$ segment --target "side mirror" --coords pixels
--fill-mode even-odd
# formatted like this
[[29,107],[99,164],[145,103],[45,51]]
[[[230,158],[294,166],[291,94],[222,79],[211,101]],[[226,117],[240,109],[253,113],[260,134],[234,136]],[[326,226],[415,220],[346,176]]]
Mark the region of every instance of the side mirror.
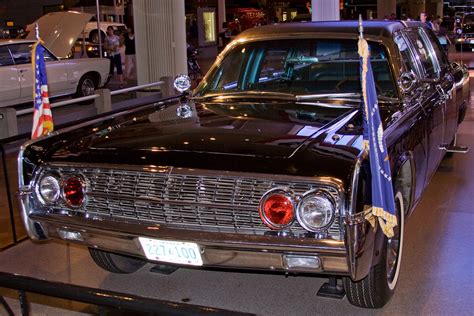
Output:
[[452,69],[455,70],[460,68],[461,66],[460,64],[456,62],[453,62],[450,64]]
[[405,72],[400,75],[400,76],[398,80],[399,87],[400,87],[403,94],[408,94],[412,92],[415,86],[418,81],[415,75],[411,72]]

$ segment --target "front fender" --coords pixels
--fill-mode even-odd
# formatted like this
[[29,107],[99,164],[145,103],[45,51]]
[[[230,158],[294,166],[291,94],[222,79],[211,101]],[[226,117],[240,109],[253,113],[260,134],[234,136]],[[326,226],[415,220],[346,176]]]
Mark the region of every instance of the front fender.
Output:
[[[365,218],[364,205],[369,205],[371,202],[370,173],[369,161],[365,160],[362,152],[359,156],[354,169],[352,181],[352,187],[348,206],[349,214],[347,214],[344,225],[345,231],[345,242],[348,255],[348,263],[350,275],[353,281],[359,281],[367,276],[372,266],[378,263],[384,246],[385,237],[381,229],[378,229],[378,224],[373,228]],[[403,203],[407,206],[404,210],[407,215],[413,203],[415,184],[414,173],[414,161],[412,152],[407,152],[396,156],[400,157],[395,160],[392,166],[392,176],[394,187],[394,192],[398,192],[402,193]]]

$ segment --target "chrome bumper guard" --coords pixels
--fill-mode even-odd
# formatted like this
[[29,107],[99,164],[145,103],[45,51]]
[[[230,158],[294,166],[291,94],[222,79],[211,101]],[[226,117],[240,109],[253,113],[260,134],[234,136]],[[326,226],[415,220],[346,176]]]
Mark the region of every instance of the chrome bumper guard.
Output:
[[[146,237],[158,239],[197,243],[201,251],[203,266],[215,267],[300,272],[335,274],[342,275],[349,275],[349,269],[344,241],[325,239],[280,238],[275,236],[261,236],[197,231],[172,228],[161,225],[131,223],[107,220],[101,220],[58,214],[40,214],[30,211],[30,190],[21,190],[19,195],[22,217],[29,237],[34,240],[43,240],[51,238],[58,238],[96,248],[146,259],[145,255],[138,241],[138,237]],[[313,267],[288,266],[288,258],[295,257],[307,258],[312,261],[316,257],[319,264]]]

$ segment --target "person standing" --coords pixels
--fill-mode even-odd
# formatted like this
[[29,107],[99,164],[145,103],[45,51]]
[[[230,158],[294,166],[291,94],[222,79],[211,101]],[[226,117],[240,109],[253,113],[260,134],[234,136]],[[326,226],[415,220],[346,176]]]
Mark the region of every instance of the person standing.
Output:
[[231,40],[231,31],[228,27],[228,23],[227,22],[223,22],[222,25],[222,32],[218,33],[222,43],[221,47],[224,48],[228,45]]
[[427,16],[425,12],[421,12],[420,15],[420,20],[427,28],[432,29],[433,29],[432,23],[431,22],[427,20]]
[[109,26],[107,29],[107,35],[104,40],[104,47],[107,53],[108,58],[110,61],[110,69],[109,73],[111,77],[114,72],[114,68],[116,68],[120,84],[120,88],[124,87],[123,75],[121,58],[120,53],[120,40],[119,36],[115,35],[113,27]]
[[135,41],[133,29],[130,28],[124,37],[125,51],[125,79],[127,80],[132,79],[130,80],[135,80],[136,78],[136,64],[135,45]]

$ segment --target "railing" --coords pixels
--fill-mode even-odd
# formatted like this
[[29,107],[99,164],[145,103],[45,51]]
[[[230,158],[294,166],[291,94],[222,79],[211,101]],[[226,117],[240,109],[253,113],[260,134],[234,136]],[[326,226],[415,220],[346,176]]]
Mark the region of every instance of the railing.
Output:
[[[137,91],[142,91],[151,87],[160,86],[161,97],[167,97],[174,94],[171,77],[162,77],[160,81],[122,89],[111,91],[107,89],[98,89],[95,94],[78,98],[52,103],[50,107],[56,108],[71,104],[75,104],[87,101],[94,101],[94,105],[97,114],[109,112],[112,110],[112,97],[120,94]],[[19,134],[19,123],[20,117],[34,113],[34,107],[32,106],[28,108],[16,111],[14,107],[8,107],[0,108],[0,140],[6,138]]]
[[[26,292],[30,292],[59,298],[101,306],[116,311],[120,310],[120,315],[142,313],[158,315],[253,315],[253,314],[238,312],[217,308],[162,300],[143,297],[135,295],[69,284],[49,281],[8,273],[0,272],[0,287],[12,289],[19,291],[19,295],[21,314],[25,316],[30,314],[30,310],[27,298]],[[9,316],[14,316],[14,312],[3,298],[0,295],[0,306],[2,305]]]
[[[165,83],[165,81],[160,81],[132,87],[130,87],[118,90],[110,91],[110,95],[112,96],[124,93],[132,92],[144,89],[161,85]],[[93,100],[98,98],[102,95],[98,94],[90,95],[78,98],[57,102],[51,104],[51,108],[55,108],[67,105],[79,103],[81,102]],[[27,109],[16,111],[16,116],[19,116],[33,113],[34,109],[32,107]]]

